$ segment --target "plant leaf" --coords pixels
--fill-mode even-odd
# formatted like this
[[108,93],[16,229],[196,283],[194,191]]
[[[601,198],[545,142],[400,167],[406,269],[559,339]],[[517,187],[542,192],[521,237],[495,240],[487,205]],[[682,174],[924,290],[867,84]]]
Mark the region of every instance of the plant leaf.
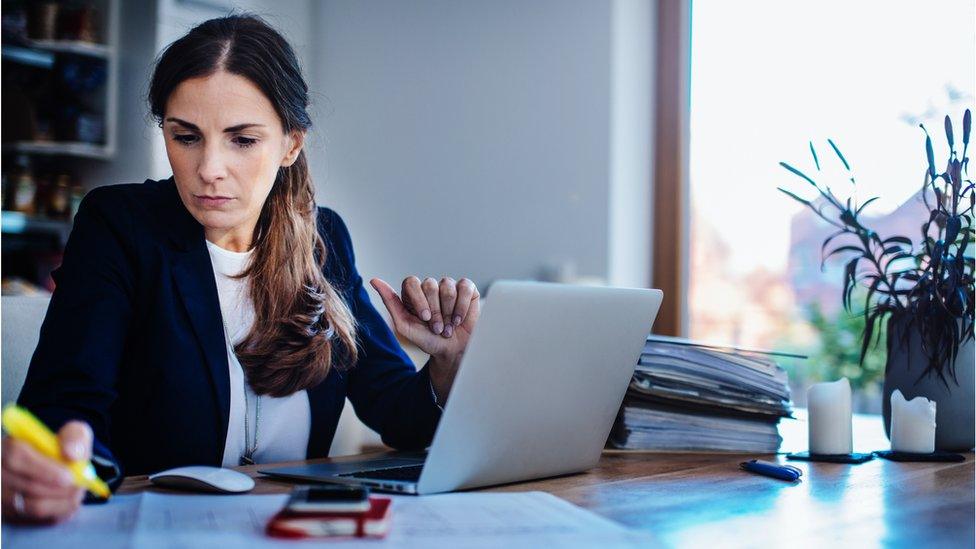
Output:
[[924,127],[925,126],[920,124],[920,126],[926,134],[926,151],[927,159],[929,167],[929,177],[932,179],[933,183],[937,176],[936,167],[935,169],[934,153],[931,139]]
[[850,172],[850,167],[848,163],[838,148],[832,140],[828,138],[828,142],[833,149],[836,154],[843,164],[846,170]]
[[857,209],[855,213],[856,215],[860,215],[864,208],[874,201],[879,199],[879,197],[872,197],[866,201],[859,207]]
[[954,143],[952,125],[950,117],[946,114],[944,121],[946,136],[951,151],[954,147]]
[[795,168],[784,162],[780,162],[780,165],[793,173],[798,176],[804,179],[808,182],[815,187],[819,188],[815,182],[810,178]]
[[818,172],[819,172],[821,168],[820,167],[819,160],[812,142],[811,140],[809,143],[810,150],[812,155]]
[[900,243],[911,247],[913,243],[909,238],[901,236],[894,236],[883,240],[883,243],[886,245],[892,243]]
[[967,108],[964,114],[963,127],[963,143],[965,147],[967,144],[968,146],[972,122],[971,111]]
[[825,256],[822,261],[822,265],[831,257],[836,254],[843,252],[857,252],[862,257],[868,258],[869,256],[861,247],[850,245],[845,245],[834,249]]
[[957,237],[961,226],[961,221],[959,216],[949,216],[946,222],[946,230],[945,239],[946,243],[951,244],[955,243]]
[[779,190],[792,198],[797,201],[807,206],[810,206],[810,201],[806,200],[787,190],[780,187],[778,187],[778,191]]

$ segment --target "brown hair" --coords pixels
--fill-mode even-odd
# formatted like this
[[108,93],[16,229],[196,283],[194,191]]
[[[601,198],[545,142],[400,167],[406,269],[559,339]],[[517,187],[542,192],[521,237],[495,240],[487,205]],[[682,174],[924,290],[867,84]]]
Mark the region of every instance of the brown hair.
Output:
[[[345,302],[323,273],[328,251],[317,229],[317,209],[306,156],[303,150],[291,166],[281,167],[255,227],[253,260],[240,277],[249,277],[249,293],[254,305],[255,324],[234,350],[255,393],[281,397],[312,387],[325,379],[335,359],[350,368],[358,359],[355,318]],[[311,128],[308,106],[308,89],[292,48],[280,34],[255,15],[236,15],[205,21],[168,46],[156,63],[148,96],[152,115],[161,126],[167,100],[174,89],[186,79],[210,75],[221,70],[248,78],[269,98],[281,119],[285,133]]]

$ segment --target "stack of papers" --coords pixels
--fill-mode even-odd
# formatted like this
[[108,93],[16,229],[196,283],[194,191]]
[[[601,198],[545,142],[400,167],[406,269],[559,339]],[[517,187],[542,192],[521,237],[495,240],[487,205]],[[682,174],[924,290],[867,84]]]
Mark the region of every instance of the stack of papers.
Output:
[[645,345],[609,442],[612,448],[636,450],[686,451],[776,452],[781,442],[777,426],[780,418],[793,415],[787,374],[776,361],[775,353],[709,346],[675,338],[650,336]]

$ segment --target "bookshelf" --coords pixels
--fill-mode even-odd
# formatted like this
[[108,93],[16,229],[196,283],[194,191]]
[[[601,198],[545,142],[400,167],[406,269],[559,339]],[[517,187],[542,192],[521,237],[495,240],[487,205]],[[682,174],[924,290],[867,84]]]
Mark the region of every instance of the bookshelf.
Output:
[[4,24],[2,38],[3,93],[2,164],[3,179],[2,276],[5,281],[14,277],[41,288],[53,289],[49,271],[58,265],[74,211],[85,191],[102,183],[93,176],[107,163],[115,159],[118,136],[119,36],[120,0],[69,0],[46,2],[3,0]]

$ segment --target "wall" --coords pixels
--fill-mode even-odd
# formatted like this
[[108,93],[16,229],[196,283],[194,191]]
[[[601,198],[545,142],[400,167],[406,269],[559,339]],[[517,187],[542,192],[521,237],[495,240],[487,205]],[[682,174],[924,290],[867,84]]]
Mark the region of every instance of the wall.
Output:
[[[574,277],[585,277],[643,286],[649,277],[649,149],[643,152],[650,134],[650,50],[636,51],[649,42],[651,4],[644,2],[601,2],[560,0],[481,2],[434,0],[419,2],[375,1],[326,1],[313,4],[316,55],[312,67],[317,132],[308,145],[320,201],[342,213],[354,235],[360,269],[365,277],[380,276],[396,285],[407,275],[468,276],[482,287],[497,278]],[[613,26],[623,27],[624,35],[615,40]]]

